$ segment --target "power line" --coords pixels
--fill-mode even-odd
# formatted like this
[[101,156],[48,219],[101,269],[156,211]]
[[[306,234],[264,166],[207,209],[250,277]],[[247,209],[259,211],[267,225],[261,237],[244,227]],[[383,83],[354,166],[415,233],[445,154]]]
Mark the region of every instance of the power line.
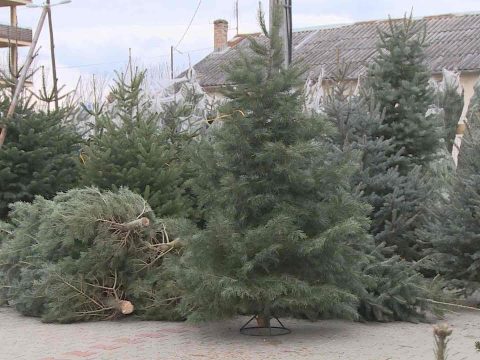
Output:
[[202,3],[202,0],[199,0],[199,2],[195,11],[191,19],[189,24],[188,24],[187,28],[182,36],[175,47],[173,48],[177,49],[180,44],[184,39],[191,27],[195,18],[198,13],[200,7]]
[[[128,62],[128,60],[125,60],[121,61],[115,61],[96,63],[84,64],[74,65],[68,66],[58,67],[58,69],[67,69],[76,68],[91,67],[103,65],[117,64],[126,63]],[[212,46],[207,48],[203,48],[190,50],[185,50],[181,51],[177,49],[174,50],[180,54],[185,55],[189,53],[191,53],[203,51],[211,51],[213,50]],[[160,58],[165,58],[171,56],[169,55],[160,55],[156,56],[143,58],[140,58],[140,60],[150,60]]]

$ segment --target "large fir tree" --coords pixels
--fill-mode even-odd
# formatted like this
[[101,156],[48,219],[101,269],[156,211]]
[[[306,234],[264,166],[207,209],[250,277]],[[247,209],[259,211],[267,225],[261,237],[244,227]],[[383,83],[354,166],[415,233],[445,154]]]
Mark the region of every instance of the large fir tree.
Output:
[[171,120],[164,128],[160,112],[152,107],[152,102],[145,90],[145,71],[134,70],[130,63],[126,73],[119,73],[110,96],[112,104],[108,110],[97,116],[94,133],[83,153],[82,181],[84,185],[93,185],[103,189],[114,189],[124,186],[141,195],[149,202],[156,213],[162,216],[184,215],[188,208],[184,191],[181,158],[182,142],[186,141],[185,137],[177,132]]
[[23,108],[9,124],[9,133],[6,142],[0,151],[0,218],[6,218],[9,204],[19,201],[32,201],[37,194],[51,199],[57,192],[67,190],[75,186],[78,182],[78,158],[80,153],[81,139],[72,127],[64,123],[65,115],[64,110],[48,113]]
[[327,119],[339,130],[333,141],[345,152],[356,150],[361,152],[360,168],[353,180],[354,184],[362,187],[364,198],[374,208],[371,215],[372,221],[371,232],[375,237],[377,245],[384,243],[389,247],[395,247],[395,253],[409,260],[417,260],[421,258],[421,251],[417,238],[416,231],[426,223],[426,212],[425,204],[429,197],[432,190],[427,181],[427,175],[423,174],[419,166],[414,167],[404,175],[400,173],[398,166],[406,161],[402,150],[396,150],[394,139],[386,139],[379,135],[385,126],[384,115],[373,100],[366,100],[366,96],[353,96],[350,92],[345,77],[348,69],[347,65],[340,65],[336,80],[324,103],[324,108]]
[[372,94],[379,106],[386,111],[384,125],[377,134],[387,140],[392,139],[396,152],[404,148],[404,161],[401,165],[401,171],[404,173],[411,169],[413,165],[428,163],[436,154],[439,142],[436,120],[434,115],[426,116],[428,109],[433,102],[433,90],[429,87],[430,72],[425,61],[426,30],[410,17],[399,20],[390,20],[386,30],[379,30],[380,41],[377,46],[377,55],[369,68],[367,86],[372,89]]
[[[179,272],[180,284],[186,288],[182,308],[191,320],[205,320],[230,316],[240,313],[257,314],[261,324],[268,324],[269,317],[282,315],[316,317],[321,314],[342,317],[357,317],[357,295],[365,290],[360,266],[367,258],[360,249],[372,240],[366,232],[368,207],[360,202],[350,187],[350,177],[355,165],[352,157],[346,157],[326,141],[327,125],[321,118],[303,115],[300,70],[295,66],[284,69],[280,40],[277,30],[268,35],[262,20],[262,26],[267,39],[266,44],[251,40],[251,55],[243,54],[229,72],[229,82],[236,84],[226,92],[229,102],[223,109],[225,120],[222,125],[213,135],[211,157],[203,170],[209,172],[211,167],[216,165],[215,173],[220,177],[202,191],[212,195],[199,197],[207,200],[208,214],[206,228],[187,244]],[[202,177],[206,184],[210,173]]]
[[334,145],[339,147],[344,153],[360,152],[358,170],[351,179],[353,187],[361,187],[364,200],[370,204],[372,209],[370,233],[375,238],[377,246],[374,250],[366,245],[365,252],[371,254],[370,261],[364,269],[365,274],[374,280],[369,283],[367,295],[361,299],[360,313],[364,318],[381,321],[394,320],[410,320],[423,317],[422,312],[417,310],[426,306],[424,299],[428,293],[421,275],[415,270],[414,265],[400,258],[415,260],[421,257],[416,238],[416,229],[423,224],[425,211],[422,206],[428,192],[417,169],[404,176],[399,173],[397,166],[402,160],[402,152],[395,152],[392,139],[386,140],[375,135],[383,125],[383,117],[377,106],[372,102],[366,102],[365,98],[351,94],[345,75],[348,71],[348,65],[340,64],[338,70],[336,81],[327,93],[323,106],[327,120],[338,130],[332,138]]
[[433,251],[429,257],[433,268],[450,280],[453,287],[465,289],[469,292],[476,290],[480,283],[480,240],[478,235],[480,231],[479,213],[480,215],[480,192],[480,87],[478,84],[471,102],[467,116],[468,124],[461,145],[457,170],[450,193],[444,199],[433,213],[431,231],[429,239],[433,245]]

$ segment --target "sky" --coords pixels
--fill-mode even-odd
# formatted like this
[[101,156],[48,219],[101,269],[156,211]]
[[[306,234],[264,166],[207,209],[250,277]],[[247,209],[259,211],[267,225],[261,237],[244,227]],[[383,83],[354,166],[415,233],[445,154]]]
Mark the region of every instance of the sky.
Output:
[[[199,0],[74,0],[69,4],[52,7],[56,48],[59,83],[71,88],[77,83],[78,78],[88,79],[94,75],[111,78],[115,70],[121,70],[128,60],[129,48],[136,62],[145,66],[165,69],[170,59],[170,47],[175,46],[180,50],[175,52],[175,68],[178,72],[197,62],[213,50],[213,20],[221,18],[228,20],[231,26],[230,37],[235,36],[234,0],[202,0],[197,14],[183,40],[179,43],[198,5]],[[413,13],[416,17],[449,13],[480,12],[480,0],[293,0],[293,16],[294,28],[300,28],[386,18],[389,14],[393,17],[399,17],[413,9]],[[259,0],[239,0],[239,28],[241,33],[256,32],[258,28],[256,18]],[[18,11],[19,25],[35,29],[41,9],[20,7]],[[36,64],[50,67],[48,30],[44,27],[40,41],[40,49]],[[6,23],[9,17],[7,9],[0,9],[0,21]],[[268,7],[268,0],[264,0],[263,4]],[[44,0],[32,0],[38,4]],[[21,53],[26,54],[25,48]]]

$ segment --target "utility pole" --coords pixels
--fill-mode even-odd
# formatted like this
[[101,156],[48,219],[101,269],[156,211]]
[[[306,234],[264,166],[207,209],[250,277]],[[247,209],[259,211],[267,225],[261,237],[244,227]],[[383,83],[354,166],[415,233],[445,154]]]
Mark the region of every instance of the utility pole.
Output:
[[63,0],[56,4],[52,5],[45,4],[40,6],[32,5],[28,7],[42,7],[42,12],[35,32],[32,41],[27,57],[26,61],[23,67],[17,84],[5,119],[5,123],[0,129],[0,149],[1,149],[5,141],[7,133],[7,122],[13,117],[20,95],[23,90],[27,76],[29,70],[35,56],[35,53],[39,38],[42,31],[49,8],[53,6],[69,3],[72,1],[68,0]]
[[270,0],[270,31],[273,32],[274,14],[280,11],[280,24],[279,28],[280,36],[283,41],[284,65],[286,68],[291,64],[292,60],[292,0]]
[[58,111],[59,109],[59,102],[58,85],[58,81],[56,64],[55,49],[53,29],[52,13],[50,5],[50,0],[46,0],[46,4],[48,7],[48,14],[47,12],[48,17],[50,41],[51,59],[52,66],[53,84],[53,90],[55,98],[55,110]]
[[236,0],[235,3],[235,8],[236,26],[236,34],[238,37],[239,33],[239,0]]

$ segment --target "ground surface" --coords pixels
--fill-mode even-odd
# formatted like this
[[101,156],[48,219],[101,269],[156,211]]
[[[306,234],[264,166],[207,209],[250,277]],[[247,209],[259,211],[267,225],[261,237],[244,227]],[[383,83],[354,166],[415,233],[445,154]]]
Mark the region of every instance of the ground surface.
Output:
[[[0,360],[24,359],[29,360],[55,360],[108,359],[116,360],[225,359],[278,359],[361,360],[433,360],[432,324],[419,325],[404,323],[382,324],[364,324],[339,321],[325,321],[314,323],[292,320],[284,321],[294,332],[290,335],[267,339],[239,335],[238,328],[245,319],[240,318],[233,321],[214,323],[198,327],[180,323],[124,321],[66,325],[43,324],[36,319],[22,317],[10,309],[0,308]],[[449,360],[480,360],[480,354],[474,351],[474,342],[480,339],[480,314],[471,312],[448,315],[446,319],[455,329],[451,340]]]

